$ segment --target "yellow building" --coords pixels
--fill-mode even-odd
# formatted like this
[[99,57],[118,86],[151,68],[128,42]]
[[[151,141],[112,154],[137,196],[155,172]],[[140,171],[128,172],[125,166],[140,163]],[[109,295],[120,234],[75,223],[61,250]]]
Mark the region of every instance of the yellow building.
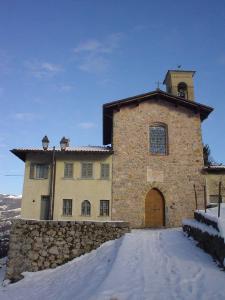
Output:
[[11,150],[14,154],[25,162],[25,169],[22,206],[22,218],[36,219],[73,220],[109,220],[111,217],[111,190],[112,150],[107,147],[85,147],[73,148],[67,147],[63,150],[55,149],[17,149]]
[[207,204],[217,204],[219,199],[219,193],[221,194],[221,198],[222,202],[225,202],[225,166],[221,165],[210,165],[212,166],[204,167],[204,172],[205,176],[206,186]]

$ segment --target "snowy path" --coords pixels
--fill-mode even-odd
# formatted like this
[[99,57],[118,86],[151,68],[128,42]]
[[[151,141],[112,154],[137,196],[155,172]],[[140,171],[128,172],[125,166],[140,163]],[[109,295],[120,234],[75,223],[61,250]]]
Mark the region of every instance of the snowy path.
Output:
[[96,250],[55,269],[34,273],[27,273],[25,279],[17,283],[4,287],[0,287],[0,300],[24,300],[28,299],[37,300],[57,300],[70,300],[74,299],[79,300],[145,300],[185,300],[214,300],[225,299],[225,272],[220,271],[211,258],[200,249],[195,246],[194,242],[186,238],[183,234],[181,230],[171,229],[165,230],[135,230],[118,240],[108,242]]

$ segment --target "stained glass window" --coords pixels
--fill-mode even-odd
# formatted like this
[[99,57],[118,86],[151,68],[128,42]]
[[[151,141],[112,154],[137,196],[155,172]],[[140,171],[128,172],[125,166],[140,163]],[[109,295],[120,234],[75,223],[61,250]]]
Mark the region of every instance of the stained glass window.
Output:
[[160,125],[155,125],[150,127],[150,152],[153,154],[157,154],[166,155],[167,153],[167,133],[166,126]]

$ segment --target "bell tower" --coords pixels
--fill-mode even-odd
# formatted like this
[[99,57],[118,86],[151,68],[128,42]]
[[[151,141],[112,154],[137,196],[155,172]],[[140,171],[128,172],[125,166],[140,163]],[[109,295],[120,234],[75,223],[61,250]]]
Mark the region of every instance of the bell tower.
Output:
[[166,89],[167,93],[189,100],[194,101],[194,86],[193,79],[195,72],[195,71],[175,70],[168,70],[168,71],[163,82],[166,86]]

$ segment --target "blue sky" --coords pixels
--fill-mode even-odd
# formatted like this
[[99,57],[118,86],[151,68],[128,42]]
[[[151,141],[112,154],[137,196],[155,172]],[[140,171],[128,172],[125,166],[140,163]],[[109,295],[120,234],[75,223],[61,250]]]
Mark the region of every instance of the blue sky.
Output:
[[0,193],[11,193],[18,194],[22,192],[23,176],[5,176],[8,175],[23,175],[25,165],[8,151],[13,148],[41,146],[41,138],[47,133],[52,145],[57,145],[63,135],[70,138],[72,146],[79,145],[102,145],[102,103],[150,91],[156,89],[156,81],[162,81],[167,70],[176,68],[180,63],[184,69],[192,69],[197,71],[195,78],[195,95],[198,102],[211,106],[216,109],[207,120],[203,122],[203,139],[210,147],[215,160],[225,163],[224,151],[225,145],[224,133],[225,125],[225,2],[221,0],[215,2],[207,0],[172,1],[116,0],[109,1],[92,0],[56,1],[45,0],[33,1],[18,0],[12,1],[0,0],[0,102],[1,106],[0,131]]

